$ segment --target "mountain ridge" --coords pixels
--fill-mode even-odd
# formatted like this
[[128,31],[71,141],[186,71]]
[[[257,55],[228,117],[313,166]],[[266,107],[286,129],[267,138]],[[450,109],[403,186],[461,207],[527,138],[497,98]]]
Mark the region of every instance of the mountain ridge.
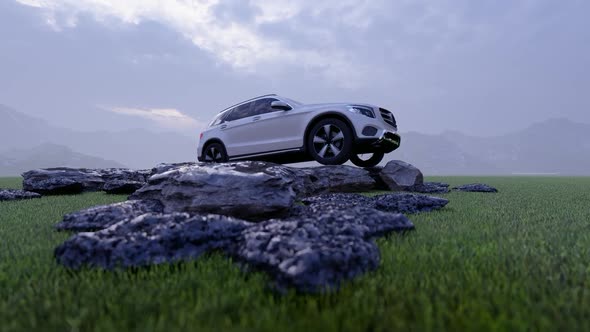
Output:
[[[414,131],[401,132],[402,140],[401,148],[386,156],[385,161],[399,159],[412,163],[419,168],[427,175],[503,175],[528,173],[574,175],[590,175],[590,124],[575,122],[565,118],[553,118],[542,121],[538,121],[521,130],[502,135],[482,137],[467,135],[457,131],[448,130],[437,134],[425,134]],[[42,119],[35,118],[0,104],[0,159],[6,150],[13,149],[29,150],[45,144],[52,144],[69,148],[71,152],[113,163],[123,164],[133,168],[148,168],[162,162],[180,162],[196,160],[197,137],[192,138],[176,133],[155,133],[142,128],[131,129],[123,131],[109,131],[108,128],[89,132],[84,132],[55,126]]]

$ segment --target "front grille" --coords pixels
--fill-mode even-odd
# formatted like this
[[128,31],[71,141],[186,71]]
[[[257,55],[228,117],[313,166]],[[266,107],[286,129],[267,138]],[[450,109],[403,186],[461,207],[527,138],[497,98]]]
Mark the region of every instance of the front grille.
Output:
[[397,126],[395,118],[391,112],[383,108],[381,108],[379,109],[381,116],[385,122],[391,125],[396,128],[397,128]]

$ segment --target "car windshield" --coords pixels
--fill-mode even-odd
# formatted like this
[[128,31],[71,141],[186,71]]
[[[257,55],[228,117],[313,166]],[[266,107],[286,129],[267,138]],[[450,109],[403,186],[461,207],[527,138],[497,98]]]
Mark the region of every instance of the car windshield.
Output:
[[220,124],[222,119],[225,115],[228,112],[223,112],[219,114],[209,123],[210,124],[207,126],[211,127]]

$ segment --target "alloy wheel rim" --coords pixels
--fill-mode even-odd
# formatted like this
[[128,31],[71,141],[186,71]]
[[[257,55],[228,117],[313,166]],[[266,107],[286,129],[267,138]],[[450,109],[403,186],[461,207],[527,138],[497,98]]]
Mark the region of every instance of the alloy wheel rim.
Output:
[[215,146],[208,148],[205,155],[205,161],[216,162],[220,160],[221,160],[221,151],[216,148]]
[[314,135],[313,140],[313,145],[315,153],[322,158],[332,158],[336,157],[340,154],[344,144],[344,135],[341,129],[334,125],[330,124],[326,124],[317,130]]

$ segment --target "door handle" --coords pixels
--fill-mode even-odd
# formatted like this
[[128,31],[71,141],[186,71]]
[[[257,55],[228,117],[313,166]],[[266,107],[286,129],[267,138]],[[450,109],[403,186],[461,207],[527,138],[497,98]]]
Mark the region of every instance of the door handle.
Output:
[[224,124],[220,126],[220,129],[225,129],[228,127],[226,126],[228,125]]
[[261,117],[259,116],[255,116],[255,118],[254,116],[252,121],[256,121],[260,120]]

